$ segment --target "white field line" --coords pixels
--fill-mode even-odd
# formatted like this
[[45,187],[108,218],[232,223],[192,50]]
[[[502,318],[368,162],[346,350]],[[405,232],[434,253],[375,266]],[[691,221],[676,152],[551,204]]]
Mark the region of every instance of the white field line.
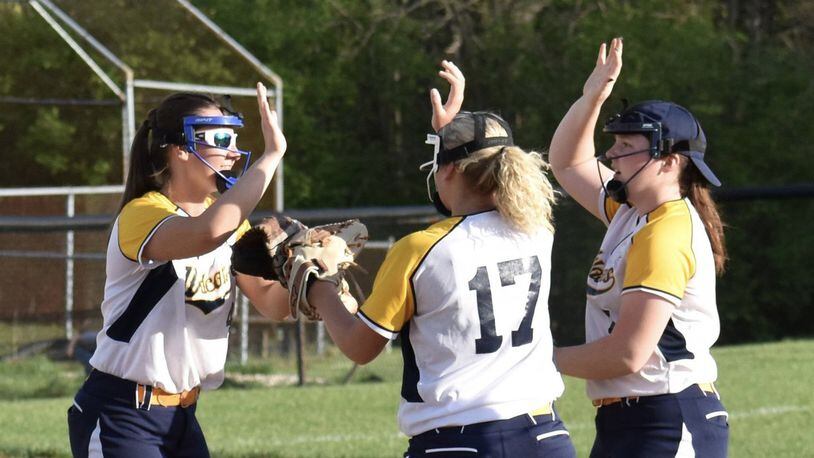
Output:
[[814,409],[814,406],[808,405],[794,406],[785,406],[767,406],[745,411],[730,411],[730,420],[742,419],[754,417],[780,415],[785,413],[809,411]]

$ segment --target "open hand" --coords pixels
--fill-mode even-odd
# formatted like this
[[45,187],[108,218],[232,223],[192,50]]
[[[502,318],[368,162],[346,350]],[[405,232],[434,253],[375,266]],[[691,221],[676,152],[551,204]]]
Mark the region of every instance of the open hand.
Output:
[[441,96],[438,90],[434,88],[430,90],[430,95],[433,112],[431,124],[433,128],[436,132],[453,120],[460,110],[464,97],[465,79],[462,73],[455,64],[444,59],[441,63],[443,70],[439,71],[439,75],[450,83],[450,91],[446,103],[442,104]]
[[267,89],[262,83],[257,82],[257,95],[258,107],[261,120],[261,126],[265,144],[264,153],[279,154],[281,155],[285,153],[287,146],[287,141],[279,125],[278,117],[276,111],[272,110],[268,102]]
[[583,95],[593,101],[600,103],[604,102],[610,95],[614,85],[621,71],[622,65],[622,59],[623,43],[622,38],[615,38],[611,41],[609,49],[606,48],[606,44],[602,43],[600,47],[595,68],[587,80],[583,88]]

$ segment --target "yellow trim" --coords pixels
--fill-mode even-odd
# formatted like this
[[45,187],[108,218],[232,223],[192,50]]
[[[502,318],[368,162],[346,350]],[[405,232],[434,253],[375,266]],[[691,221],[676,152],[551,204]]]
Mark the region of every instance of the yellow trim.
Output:
[[131,261],[138,262],[138,256],[143,244],[150,236],[158,225],[168,217],[176,216],[177,206],[168,199],[161,193],[153,191],[131,201],[125,205],[118,217],[118,243],[121,253]]
[[530,412],[529,413],[532,417],[540,415],[548,415],[553,413],[553,407],[552,403],[547,403],[547,404],[541,407]]
[[695,273],[695,256],[692,248],[693,222],[689,208],[683,199],[664,203],[648,215],[646,225],[634,235],[628,253],[627,265],[625,270],[623,288],[625,290],[638,287],[661,291],[677,298],[682,298],[688,281]]
[[239,240],[247,231],[251,229],[251,225],[248,220],[244,220],[238,228],[235,233],[236,235],[235,241]]
[[415,312],[415,299],[412,281],[413,275],[436,243],[449,233],[463,218],[456,217],[443,220],[424,230],[407,235],[393,246],[378,271],[370,296],[360,309],[366,318],[379,327],[394,333],[399,332],[405,323],[410,320]]
[[604,212],[608,222],[610,222],[618,211],[622,204],[619,203],[607,196],[605,196],[604,201]]

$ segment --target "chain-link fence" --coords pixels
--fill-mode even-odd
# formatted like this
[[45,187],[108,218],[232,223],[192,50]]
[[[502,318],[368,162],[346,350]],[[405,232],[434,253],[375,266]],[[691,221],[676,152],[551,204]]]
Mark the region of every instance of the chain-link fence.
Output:
[[[111,223],[120,199],[120,187],[34,189],[0,194],[0,216],[0,224],[0,325],[0,358],[14,358],[47,352],[54,358],[74,356],[83,346],[92,348],[94,337],[102,325],[100,306],[103,298],[105,278],[105,256]],[[243,297],[239,297],[232,325],[229,360],[234,363],[245,364],[254,360],[295,359],[299,344],[305,360],[319,357],[330,349],[330,341],[321,323],[307,323],[300,327],[295,323],[274,323],[258,314]],[[370,231],[371,240],[357,261],[361,268],[354,276],[364,297],[370,292],[375,274],[388,249],[396,238],[424,226],[435,217],[429,207],[400,207],[402,208],[332,209],[285,212],[309,225],[318,224],[362,216]],[[257,212],[252,217],[256,222],[265,212]]]

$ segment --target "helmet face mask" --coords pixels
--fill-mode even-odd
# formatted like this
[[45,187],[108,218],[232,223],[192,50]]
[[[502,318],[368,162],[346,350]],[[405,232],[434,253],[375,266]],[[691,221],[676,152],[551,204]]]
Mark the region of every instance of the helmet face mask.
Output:
[[663,139],[662,123],[651,118],[643,113],[633,112],[627,112],[625,113],[617,114],[608,121],[603,128],[603,132],[614,134],[632,134],[636,133],[641,134],[648,138],[650,144],[649,151],[652,158],[657,159],[669,153],[672,146],[672,139]]
[[425,144],[433,145],[434,149],[432,161],[425,162],[419,166],[419,170],[428,172],[426,180],[428,196],[431,202],[433,199],[433,194],[430,183],[439,167],[438,162],[438,157],[441,147],[441,137],[434,134],[427,134]]
[[419,170],[424,171],[428,171],[426,182],[428,197],[431,203],[435,206],[436,210],[444,216],[450,217],[452,214],[451,210],[444,205],[437,190],[433,191],[433,186],[432,182],[436,173],[439,168],[439,154],[442,148],[442,140],[439,135],[431,134],[427,134],[425,142],[427,144],[433,145],[434,149],[433,154],[433,160],[424,163],[419,166]]
[[[219,149],[239,154],[245,161],[240,176],[248,169],[252,152],[238,149],[236,145],[237,134],[233,133],[235,128],[243,127],[243,120],[238,116],[185,116],[183,120],[183,145],[216,174],[216,183],[219,192],[224,193],[238,181],[239,177],[234,172],[219,170],[212,166],[198,151],[198,145],[206,147]],[[195,131],[203,127],[217,127],[214,129]]]

